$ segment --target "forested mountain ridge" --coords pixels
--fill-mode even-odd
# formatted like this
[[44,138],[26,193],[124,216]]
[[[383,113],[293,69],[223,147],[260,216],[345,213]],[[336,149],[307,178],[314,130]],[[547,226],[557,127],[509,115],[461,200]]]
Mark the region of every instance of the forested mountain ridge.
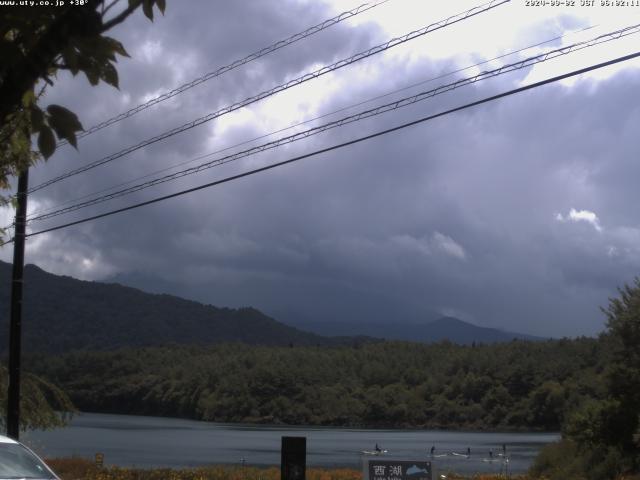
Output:
[[25,367],[64,388],[79,409],[84,411],[181,417],[227,422],[386,427],[529,430],[558,430],[565,417],[587,399],[603,397],[602,373],[608,361],[607,346],[602,340],[583,338],[574,340],[551,340],[543,342],[516,341],[491,345],[465,346],[445,342],[428,345],[403,342],[370,343],[354,347],[264,347],[239,344],[208,347],[175,347],[128,349],[109,352],[77,352],[51,357],[33,357],[25,359]]
[[[305,331],[328,337],[342,337],[365,336],[379,339],[431,343],[446,340],[461,344],[507,342],[514,339],[537,341],[547,340],[548,336],[542,337],[514,332],[503,329],[480,326],[451,316],[445,316],[436,310],[425,308],[421,315],[408,318],[397,318],[392,311],[388,312],[388,319],[348,318],[338,309],[333,315],[319,317],[309,309],[303,311],[280,308],[269,312],[271,316],[286,324]],[[181,284],[151,275],[130,272],[125,274],[118,274],[111,277],[111,281],[152,293],[170,293],[185,298],[201,302],[206,296],[200,288],[193,290]],[[392,321],[393,327],[389,328]]]
[[501,330],[494,328],[481,327],[454,317],[440,317],[433,320],[420,323],[416,322],[410,323],[395,322],[392,329],[389,324],[381,323],[312,322],[292,323],[298,328],[321,335],[332,336],[338,335],[349,336],[366,333],[367,336],[389,340],[396,340],[427,343],[449,340],[459,344],[485,343],[508,342],[514,339],[536,341],[541,341],[545,339],[539,337]]
[[[393,325],[329,321],[314,325],[308,330],[304,323],[284,324],[253,308],[230,309],[212,306],[166,294],[148,293],[136,288],[113,283],[89,282],[48,273],[34,265],[27,265],[25,269],[24,318],[24,347],[26,351],[54,353],[76,349],[102,350],[125,347],[183,344],[203,345],[230,342],[269,345],[337,345],[386,340],[404,340],[427,343],[445,339],[462,344],[504,342],[514,339],[541,340],[540,338],[478,326],[450,317],[445,317],[420,324],[408,324],[394,319]],[[0,261],[0,353],[7,348],[11,265]]]
[[[169,295],[155,295],[122,285],[83,281],[69,277],[53,275],[33,265],[26,265],[25,270],[25,286],[23,309],[23,350],[27,352],[61,352],[77,349],[101,350],[125,347],[176,344],[188,344],[203,345],[226,342],[237,342],[266,345],[322,345],[340,343],[351,339],[333,339],[302,331],[279,322],[252,308],[233,309],[210,306]],[[0,261],[0,351],[6,351],[8,332],[11,265]]]

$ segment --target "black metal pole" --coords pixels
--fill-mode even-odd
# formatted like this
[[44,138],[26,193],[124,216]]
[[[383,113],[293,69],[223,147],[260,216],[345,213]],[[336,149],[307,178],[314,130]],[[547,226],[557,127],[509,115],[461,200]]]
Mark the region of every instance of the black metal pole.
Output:
[[20,409],[21,329],[24,260],[28,180],[28,168],[19,175],[15,224],[12,281],[9,350],[9,377],[7,411],[7,436],[19,440]]

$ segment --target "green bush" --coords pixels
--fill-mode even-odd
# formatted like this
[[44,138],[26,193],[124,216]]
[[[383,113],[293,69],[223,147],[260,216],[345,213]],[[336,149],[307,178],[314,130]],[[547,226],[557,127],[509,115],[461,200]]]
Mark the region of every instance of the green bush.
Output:
[[547,445],[540,451],[529,471],[529,475],[534,478],[545,478],[551,480],[587,480],[583,472],[586,470],[583,458],[579,454],[577,444],[571,440],[564,439],[558,442]]

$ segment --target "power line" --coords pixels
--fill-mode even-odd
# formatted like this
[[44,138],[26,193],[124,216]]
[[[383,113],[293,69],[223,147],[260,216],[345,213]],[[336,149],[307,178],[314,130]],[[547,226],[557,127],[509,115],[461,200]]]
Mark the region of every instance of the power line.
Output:
[[[266,47],[224,66],[220,67],[174,89],[158,96],[129,110],[95,125],[78,134],[76,138],[82,138],[136,114],[150,107],[173,97],[200,84],[226,73],[239,67],[324,30],[336,24],[388,2],[390,0],[382,0],[374,3],[365,3],[351,10],[343,12],[336,16]],[[66,145],[68,141],[60,141],[57,146]]]
[[56,205],[39,210],[30,214],[27,218],[31,219],[46,213],[56,211],[65,205],[73,204],[87,198],[129,185],[133,183],[197,161],[274,135],[336,114],[416,87],[483,65],[561,39],[567,36],[587,31],[596,27],[598,25],[591,25],[581,29],[563,34],[495,57],[430,78],[359,102],[338,109],[288,126],[215,151],[200,155],[194,158],[149,173],[118,184],[71,199],[62,202]]
[[409,33],[403,36],[395,38],[345,59],[339,61],[280,85],[239,102],[175,128],[120,151],[51,179],[31,188],[28,193],[30,194],[65,179],[107,163],[152,144],[191,129],[226,114],[293,87],[371,56],[429,33],[495,8],[512,0],[491,0],[491,1],[463,12]]
[[303,139],[329,130],[395,110],[474,83],[538,64],[551,59],[640,32],[640,24],[598,36],[592,39],[556,49],[487,71],[444,85],[370,109],[291,135],[193,167],[102,196],[31,218],[30,221],[43,220],[48,219],[130,194],[217,166]]
[[298,161],[307,158],[365,141],[415,125],[466,109],[539,87],[548,84],[615,64],[635,58],[640,57],[640,50],[638,52],[550,78],[525,86],[514,89],[438,113],[431,115],[384,130],[302,155],[280,162],[232,176],[219,180],[136,204],[78,220],[27,234],[26,236],[30,237],[84,223],[141,207],[225,183]]

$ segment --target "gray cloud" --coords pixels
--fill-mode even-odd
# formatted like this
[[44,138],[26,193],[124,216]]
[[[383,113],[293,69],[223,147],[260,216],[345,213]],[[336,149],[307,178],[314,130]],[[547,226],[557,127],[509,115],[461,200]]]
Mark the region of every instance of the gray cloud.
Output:
[[[150,289],[167,290],[221,306],[253,305],[286,320],[311,319],[400,322],[453,313],[479,324],[546,336],[595,334],[604,327],[599,309],[622,283],[630,281],[640,268],[640,227],[636,218],[638,165],[635,132],[639,113],[629,98],[640,82],[636,69],[595,84],[584,80],[573,87],[549,86],[216,188],[30,240],[27,259],[52,271],[97,280],[128,275]],[[199,3],[192,11],[169,7],[166,17],[150,26],[141,15],[112,34],[123,40],[135,59],[121,62],[122,91],[87,87],[85,79],[63,79],[47,98],[78,110],[86,126],[138,103],[146,95],[167,89],[332,15],[323,3],[307,2],[270,3],[252,2]],[[81,142],[80,153],[62,149],[46,166],[34,169],[33,184],[162,131],[297,75],[314,65],[328,63],[383,39],[383,34],[368,22],[356,28],[341,24],[311,41],[287,49],[252,66],[208,83]],[[263,133],[257,125],[240,122],[221,131],[217,123],[204,126],[119,160],[88,175],[61,183],[36,195],[35,202],[53,204]],[[193,185],[343,141],[513,87],[527,73],[521,72],[446,94],[398,112],[350,126],[290,146],[113,202],[117,206]],[[391,58],[384,61],[385,75],[359,73],[358,81],[344,83],[322,102],[321,113],[448,71],[453,62],[409,62]],[[572,209],[594,212],[602,229],[586,221],[566,221]],[[381,67],[380,59],[369,59],[370,68]]]

